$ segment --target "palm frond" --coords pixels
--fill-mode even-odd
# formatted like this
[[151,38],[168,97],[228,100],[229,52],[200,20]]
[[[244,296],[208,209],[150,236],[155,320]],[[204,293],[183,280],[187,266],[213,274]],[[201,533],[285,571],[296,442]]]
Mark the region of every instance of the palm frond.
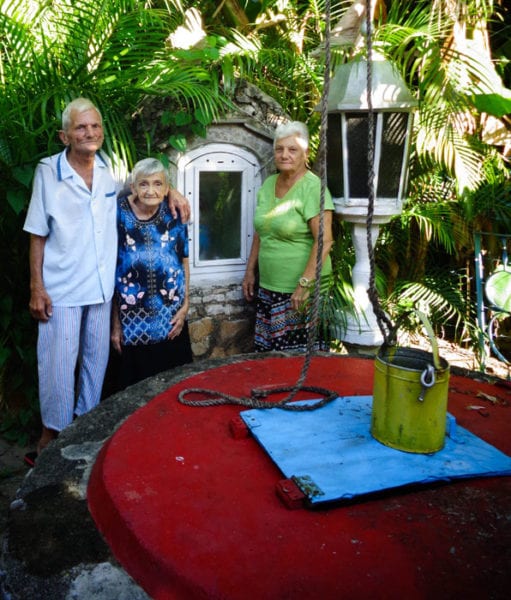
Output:
[[432,323],[439,325],[448,325],[457,330],[473,330],[473,307],[468,306],[464,293],[463,276],[448,269],[437,268],[429,273],[422,282],[403,282],[397,286],[395,290],[388,300],[388,305],[393,306],[398,313],[411,307],[419,307],[425,310],[430,316]]
[[411,221],[413,220],[421,235],[425,237],[429,242],[433,242],[439,244],[448,253],[453,253],[456,246],[453,236],[453,230],[451,218],[453,209],[451,203],[437,202],[417,202],[406,208],[399,218],[405,231],[411,231]]

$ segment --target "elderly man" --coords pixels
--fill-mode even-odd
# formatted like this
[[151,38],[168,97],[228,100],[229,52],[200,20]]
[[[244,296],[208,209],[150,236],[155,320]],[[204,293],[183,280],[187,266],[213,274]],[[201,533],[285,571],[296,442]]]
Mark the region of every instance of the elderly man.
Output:
[[[109,352],[111,304],[117,253],[116,198],[124,183],[115,179],[109,158],[101,151],[104,137],[101,113],[89,99],[79,98],[67,105],[62,115],[62,129],[58,134],[66,148],[60,153],[41,160],[35,172],[32,196],[23,230],[30,232],[30,313],[39,323],[37,350],[42,433],[33,458],[77,416],[86,413],[99,403]],[[188,205],[181,195],[173,194],[184,220],[189,216]]]

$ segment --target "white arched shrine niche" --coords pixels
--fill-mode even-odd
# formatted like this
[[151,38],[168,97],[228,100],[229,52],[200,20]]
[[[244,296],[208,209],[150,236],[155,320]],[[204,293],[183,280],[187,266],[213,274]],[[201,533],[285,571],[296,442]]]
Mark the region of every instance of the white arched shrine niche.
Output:
[[260,165],[257,157],[246,149],[231,144],[213,143],[193,149],[177,160],[177,186],[189,201],[192,209],[192,221],[189,226],[189,248],[190,272],[194,283],[198,283],[202,280],[223,282],[232,281],[242,281],[253,237],[253,217],[257,190],[261,184]]

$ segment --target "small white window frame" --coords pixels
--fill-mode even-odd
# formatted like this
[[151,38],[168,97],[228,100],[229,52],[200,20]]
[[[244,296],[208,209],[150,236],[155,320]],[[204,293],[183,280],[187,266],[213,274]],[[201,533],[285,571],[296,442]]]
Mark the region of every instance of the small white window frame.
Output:
[[[189,201],[192,211],[192,219],[189,225],[189,254],[190,274],[195,283],[203,279],[208,281],[222,277],[221,281],[241,281],[244,275],[253,237],[253,218],[255,207],[257,190],[261,184],[260,166],[257,157],[246,149],[231,144],[211,143],[191,150],[177,160],[177,187]],[[198,189],[200,173],[205,171],[233,171],[242,173],[242,185],[240,236],[241,245],[240,256],[232,259],[210,260],[200,260],[199,255],[199,238],[198,231],[200,210]]]

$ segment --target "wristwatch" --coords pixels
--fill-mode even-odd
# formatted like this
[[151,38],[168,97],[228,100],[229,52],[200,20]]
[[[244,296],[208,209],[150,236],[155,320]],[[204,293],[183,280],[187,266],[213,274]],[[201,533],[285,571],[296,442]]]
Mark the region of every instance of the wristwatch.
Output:
[[307,288],[311,287],[314,283],[314,280],[310,280],[305,277],[301,277],[299,280],[299,283],[300,287]]

